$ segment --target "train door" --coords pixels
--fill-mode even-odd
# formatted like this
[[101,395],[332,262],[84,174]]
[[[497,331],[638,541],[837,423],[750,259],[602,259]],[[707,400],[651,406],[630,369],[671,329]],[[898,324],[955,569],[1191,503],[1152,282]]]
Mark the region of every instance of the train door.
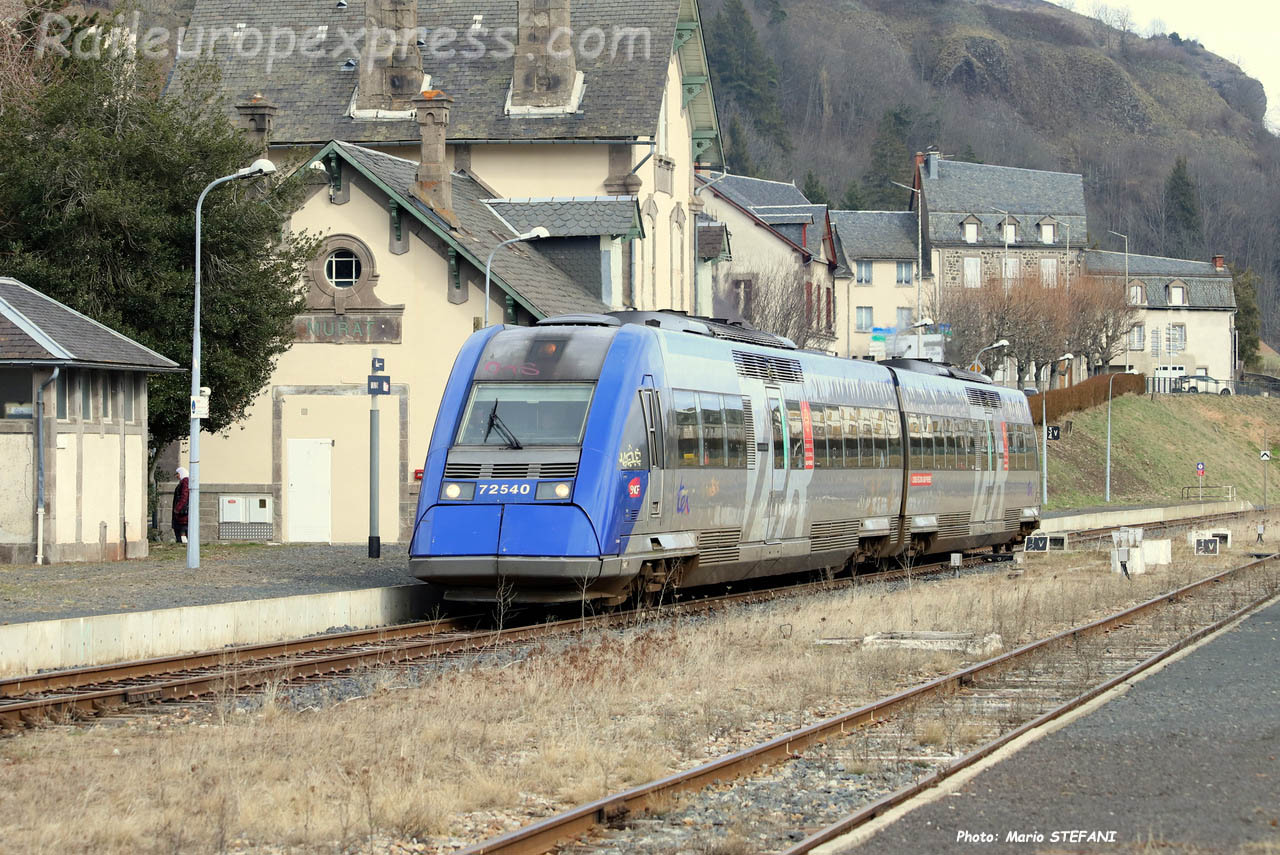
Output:
[[977,530],[983,533],[992,532],[991,523],[1000,521],[996,516],[998,511],[996,498],[996,493],[1002,458],[1002,454],[994,430],[995,426],[991,419],[973,420],[975,440],[975,467],[977,471],[977,483],[974,492],[974,504],[970,520],[977,525]]
[[645,375],[640,392],[648,444],[649,457],[648,516],[653,519],[662,515],[663,480],[663,469],[665,458],[664,440],[661,416],[661,401],[659,393],[653,386],[653,379],[651,375]]
[[766,393],[770,431],[769,453],[765,455],[770,473],[770,490],[765,513],[765,540],[770,541],[780,540],[783,535],[786,518],[787,483],[791,466],[791,455],[799,453],[799,449],[789,449],[787,416],[781,390],[773,387],[766,387]]

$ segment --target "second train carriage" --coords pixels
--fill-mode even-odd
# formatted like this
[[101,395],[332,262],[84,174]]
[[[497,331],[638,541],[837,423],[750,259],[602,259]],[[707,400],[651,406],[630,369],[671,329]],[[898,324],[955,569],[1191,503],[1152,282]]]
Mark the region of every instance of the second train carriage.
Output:
[[816,568],[848,569],[858,562],[1013,543],[1036,526],[1035,455],[1026,397],[933,363],[872,363],[795,350],[784,338],[674,314],[629,312],[547,319],[532,327],[493,327],[473,334],[457,358],[441,404],[427,459],[411,551],[413,574],[442,588],[449,599],[549,602],[602,598],[611,600],[671,585],[696,586]]

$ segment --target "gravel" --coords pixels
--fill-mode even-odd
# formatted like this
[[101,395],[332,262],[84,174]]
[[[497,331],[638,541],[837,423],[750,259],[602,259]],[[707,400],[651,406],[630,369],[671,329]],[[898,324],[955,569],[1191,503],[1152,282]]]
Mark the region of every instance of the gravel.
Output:
[[200,570],[187,571],[184,546],[154,544],[149,558],[118,562],[56,564],[44,566],[0,566],[0,624],[79,617],[98,614],[140,611],[417,583],[408,571],[408,554],[393,545],[384,545],[382,559],[369,559],[366,546],[265,545],[257,544],[202,546]]

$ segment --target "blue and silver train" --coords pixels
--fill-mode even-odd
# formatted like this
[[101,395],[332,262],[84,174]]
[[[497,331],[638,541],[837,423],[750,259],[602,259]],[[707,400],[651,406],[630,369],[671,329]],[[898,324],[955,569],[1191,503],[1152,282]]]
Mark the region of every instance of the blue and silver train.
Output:
[[427,457],[410,553],[411,571],[452,600],[555,603],[588,599],[614,603],[660,591],[817,569],[839,572],[867,564],[984,547],[1009,548],[1038,526],[1036,437],[1025,395],[946,365],[905,360],[874,363],[797,350],[790,341],[747,328],[678,314],[633,312],[548,318],[531,327],[492,327],[472,334],[459,353],[444,393]]

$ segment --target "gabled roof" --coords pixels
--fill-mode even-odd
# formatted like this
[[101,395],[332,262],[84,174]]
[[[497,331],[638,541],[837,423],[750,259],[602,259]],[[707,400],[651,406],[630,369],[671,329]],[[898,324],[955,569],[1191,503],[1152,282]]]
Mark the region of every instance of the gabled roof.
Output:
[[557,197],[490,199],[485,203],[520,234],[538,226],[546,227],[552,237],[571,237],[600,235],[644,237],[644,232],[637,198],[633,196],[599,196],[595,197]]
[[[467,173],[454,172],[452,176],[453,211],[459,222],[458,230],[451,230],[411,191],[416,182],[417,163],[342,141],[332,141],[311,159],[323,160],[332,152],[338,154],[469,261],[474,267],[483,270],[489,254],[498,244],[518,234],[485,203],[493,194]],[[558,267],[538,252],[531,242],[506,247],[493,258],[493,283],[538,318],[567,313],[609,311],[597,296],[589,294],[577,285]]]
[[699,214],[697,218],[697,247],[698,257],[703,260],[726,260],[731,258],[730,236],[727,226],[703,214]]
[[[450,141],[546,139],[646,139],[655,136],[662,94],[682,12],[682,0],[578,0],[571,5],[573,31],[581,35],[597,29],[604,34],[604,49],[595,59],[580,49],[576,62],[586,85],[577,114],[536,118],[505,115],[505,106],[514,70],[512,34],[517,23],[516,0],[418,0],[418,27],[428,31],[422,48],[424,73],[431,76],[430,85],[454,98],[448,133]],[[334,138],[363,143],[417,140],[419,131],[413,119],[355,121],[347,115],[356,89],[365,0],[197,0],[170,91],[180,91],[182,70],[209,56],[213,31],[227,27],[211,52],[221,76],[221,89],[232,105],[259,93],[279,108],[272,132],[272,142],[319,144]],[[235,38],[227,36],[241,24],[269,41],[277,32],[294,34],[297,44],[285,57],[264,48],[255,53],[237,50]],[[457,38],[432,51],[433,38],[447,36],[451,29]],[[471,29],[479,16],[481,29]]]
[[808,205],[812,204],[793,183],[781,182],[730,174],[712,172],[698,174],[698,180],[704,184],[712,185],[712,189],[726,198],[744,208],[754,208],[768,206]]
[[175,362],[55,300],[12,278],[0,277],[0,363],[40,363],[161,372],[181,371]]
[[1212,262],[1208,262],[1089,249],[1086,253],[1086,265],[1089,272],[1102,275],[1124,275],[1127,269],[1131,278],[1137,276],[1176,277],[1188,276],[1203,277],[1221,277],[1231,280],[1230,270],[1219,270]]
[[872,259],[889,259],[912,260],[917,258],[918,225],[915,212],[849,211],[831,211],[830,215],[837,239],[839,260],[843,266],[852,269],[853,261]]

